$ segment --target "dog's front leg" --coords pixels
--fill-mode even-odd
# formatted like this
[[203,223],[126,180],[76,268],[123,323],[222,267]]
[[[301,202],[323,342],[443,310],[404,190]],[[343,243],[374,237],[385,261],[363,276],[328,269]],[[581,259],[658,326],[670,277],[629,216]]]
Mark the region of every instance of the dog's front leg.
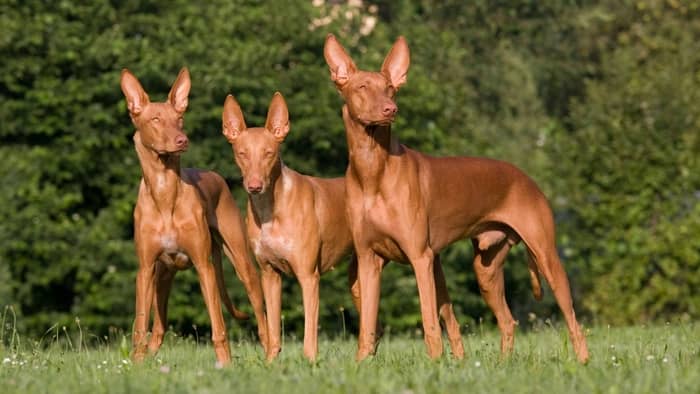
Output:
[[157,353],[162,344],[164,335],[167,328],[167,311],[169,295],[171,290],[174,277],[176,273],[175,269],[170,269],[162,262],[156,262],[155,275],[155,284],[153,308],[154,312],[153,324],[151,332],[151,337],[149,341],[148,348],[151,354]]
[[133,325],[132,342],[132,359],[136,362],[140,362],[145,358],[147,351],[147,330],[150,318],[150,309],[153,304],[153,295],[155,284],[155,269],[156,265],[155,261],[159,251],[154,243],[141,240],[137,231],[136,238],[136,246],[139,263],[139,267],[136,278],[136,288],[135,317]]
[[375,353],[378,333],[376,332],[380,292],[380,276],[384,264],[384,260],[371,250],[367,249],[361,253],[358,250],[358,281],[360,289],[360,303],[361,307],[360,316],[360,329],[358,341],[358,350],[356,356],[357,361],[360,361]]
[[[260,276],[254,265],[252,258],[248,251],[245,239],[239,230],[240,236],[235,243],[227,241],[224,245],[224,251],[234,267],[234,271],[245,287],[248,298],[253,308],[256,319],[259,338],[266,354],[271,354],[269,335],[268,332],[268,319],[265,312],[265,301]],[[226,234],[232,233],[228,231]]]
[[456,318],[449,295],[447,290],[446,281],[442,267],[439,254],[435,256],[433,270],[435,282],[437,299],[439,314],[445,325],[453,356],[457,359],[462,359],[464,356],[464,348],[461,337],[459,324]]
[[212,341],[219,365],[226,365],[230,363],[231,357],[230,350],[227,338],[221,307],[221,303],[216,276],[216,268],[209,260],[211,248],[211,241],[210,234],[205,224],[198,223],[193,230],[185,232],[189,235],[185,249],[190,256],[197,271],[201,289],[211,322],[212,332]]
[[198,260],[202,262],[195,265],[199,275],[200,285],[211,321],[212,329],[212,341],[218,362],[222,365],[228,364],[231,359],[230,350],[226,334],[225,325],[221,309],[221,304],[217,287],[214,266],[208,261],[208,257],[204,252],[195,257],[195,262]]
[[311,273],[301,273],[298,277],[302,290],[303,303],[305,319],[304,342],[304,355],[312,362],[316,360],[318,346],[317,342],[318,328],[319,300],[319,288],[320,274],[317,268]]
[[409,258],[414,270],[418,287],[425,342],[427,348],[428,356],[433,359],[439,358],[443,351],[442,347],[441,330],[439,325],[436,294],[434,271],[434,254],[430,249],[426,249],[420,256],[409,256]]
[[267,322],[268,342],[266,350],[266,358],[268,362],[274,360],[278,355],[281,350],[281,336],[280,332],[281,322],[281,276],[268,262],[261,262],[262,272],[262,287],[264,294],[267,316]]

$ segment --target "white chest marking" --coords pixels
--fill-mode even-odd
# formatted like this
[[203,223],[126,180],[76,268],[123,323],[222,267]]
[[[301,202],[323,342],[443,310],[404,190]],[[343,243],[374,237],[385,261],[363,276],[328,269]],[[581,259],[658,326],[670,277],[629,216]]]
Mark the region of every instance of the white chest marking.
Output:
[[166,253],[174,253],[178,251],[178,247],[176,239],[174,235],[172,234],[165,234],[160,237],[161,242],[161,245]]
[[254,251],[257,256],[263,256],[270,258],[285,260],[290,256],[294,246],[292,238],[280,233],[276,232],[273,224],[267,223],[262,225],[261,229],[260,236],[256,241],[254,245]]

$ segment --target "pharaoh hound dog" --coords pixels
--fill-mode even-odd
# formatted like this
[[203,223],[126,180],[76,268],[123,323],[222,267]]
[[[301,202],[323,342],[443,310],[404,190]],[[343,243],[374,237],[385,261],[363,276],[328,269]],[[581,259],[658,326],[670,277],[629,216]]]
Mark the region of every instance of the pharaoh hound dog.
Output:
[[[218,363],[229,364],[231,356],[221,309],[221,301],[235,318],[244,319],[248,316],[234,308],[225,289],[221,260],[222,248],[233,264],[236,272],[246,289],[258,323],[258,331],[263,347],[267,349],[267,324],[260,278],[250,255],[240,213],[223,178],[214,172],[180,167],[180,154],[186,151],[189,143],[183,128],[183,119],[188,103],[188,96],[191,84],[188,69],[182,68],[165,102],[152,102],[135,76],[125,68],[121,75],[121,87],[126,99],[129,114],[136,129],[133,139],[142,170],[142,177],[134,213],[135,244],[139,265],[136,281],[136,299],[132,359],[142,361],[148,351],[155,353],[160,348],[166,328],[167,302],[176,271],[194,265],[199,277],[201,288],[212,325],[212,339]],[[154,311],[153,327],[149,340],[147,333],[151,306]]]
[[380,72],[361,71],[332,34],[325,41],[324,54],[330,70],[330,76],[345,102],[342,109],[349,152],[349,163],[346,174],[346,208],[358,264],[361,311],[357,359],[361,360],[375,352],[377,314],[380,295],[380,275],[386,260],[407,261],[414,270],[417,282],[426,347],[430,358],[438,358],[443,350],[438,314],[450,306],[435,279],[439,275],[439,252],[446,246],[465,237],[472,240],[475,253],[473,264],[482,296],[495,315],[501,332],[501,352],[506,355],[513,349],[515,321],[506,302],[503,276],[504,260],[510,248],[522,240],[529,254],[529,270],[535,298],[541,298],[540,273],[547,281],[564,316],[578,361],[586,362],[589,356],[585,337],[575,317],[568,278],[557,253],[553,215],[547,200],[533,180],[511,164],[491,159],[466,157],[432,157],[401,145],[390,130],[398,110],[394,96],[406,81],[409,65],[409,48],[403,37],[398,38],[383,62]]

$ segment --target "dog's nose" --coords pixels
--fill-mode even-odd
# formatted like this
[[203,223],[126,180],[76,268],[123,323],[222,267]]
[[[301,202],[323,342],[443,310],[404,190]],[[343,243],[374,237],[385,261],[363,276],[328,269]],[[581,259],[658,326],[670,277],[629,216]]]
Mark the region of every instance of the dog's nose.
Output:
[[188,140],[187,136],[183,134],[179,134],[175,139],[175,143],[178,148],[183,148],[187,146],[188,144]]
[[263,185],[261,180],[257,179],[252,179],[254,180],[249,180],[247,183],[247,188],[250,194],[257,194],[261,192],[263,188]]
[[384,105],[383,111],[382,111],[384,116],[392,116],[396,114],[398,110],[396,104],[389,102]]

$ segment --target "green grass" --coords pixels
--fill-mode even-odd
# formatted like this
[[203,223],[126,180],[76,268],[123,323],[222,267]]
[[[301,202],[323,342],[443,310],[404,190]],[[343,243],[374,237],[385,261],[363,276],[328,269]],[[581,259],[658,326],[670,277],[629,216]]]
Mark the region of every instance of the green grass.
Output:
[[6,333],[0,352],[0,393],[220,393],[403,393],[487,393],[491,392],[594,393],[696,393],[700,384],[700,323],[679,324],[617,328],[595,327],[587,330],[592,359],[588,365],[578,365],[564,329],[545,326],[517,336],[515,354],[505,361],[499,359],[498,334],[494,329],[464,334],[466,360],[457,361],[448,356],[436,361],[427,360],[422,340],[414,337],[384,337],[376,356],[362,363],[354,362],[355,340],[322,339],[320,343],[320,360],[312,365],[303,359],[300,342],[288,339],[280,358],[270,365],[265,364],[260,346],[247,341],[232,342],[233,363],[222,369],[215,366],[213,350],[210,346],[170,334],[160,353],[142,364],[135,365],[125,358],[129,346],[120,346],[120,342],[86,347],[75,338],[71,341],[57,341],[49,345],[19,343]]

